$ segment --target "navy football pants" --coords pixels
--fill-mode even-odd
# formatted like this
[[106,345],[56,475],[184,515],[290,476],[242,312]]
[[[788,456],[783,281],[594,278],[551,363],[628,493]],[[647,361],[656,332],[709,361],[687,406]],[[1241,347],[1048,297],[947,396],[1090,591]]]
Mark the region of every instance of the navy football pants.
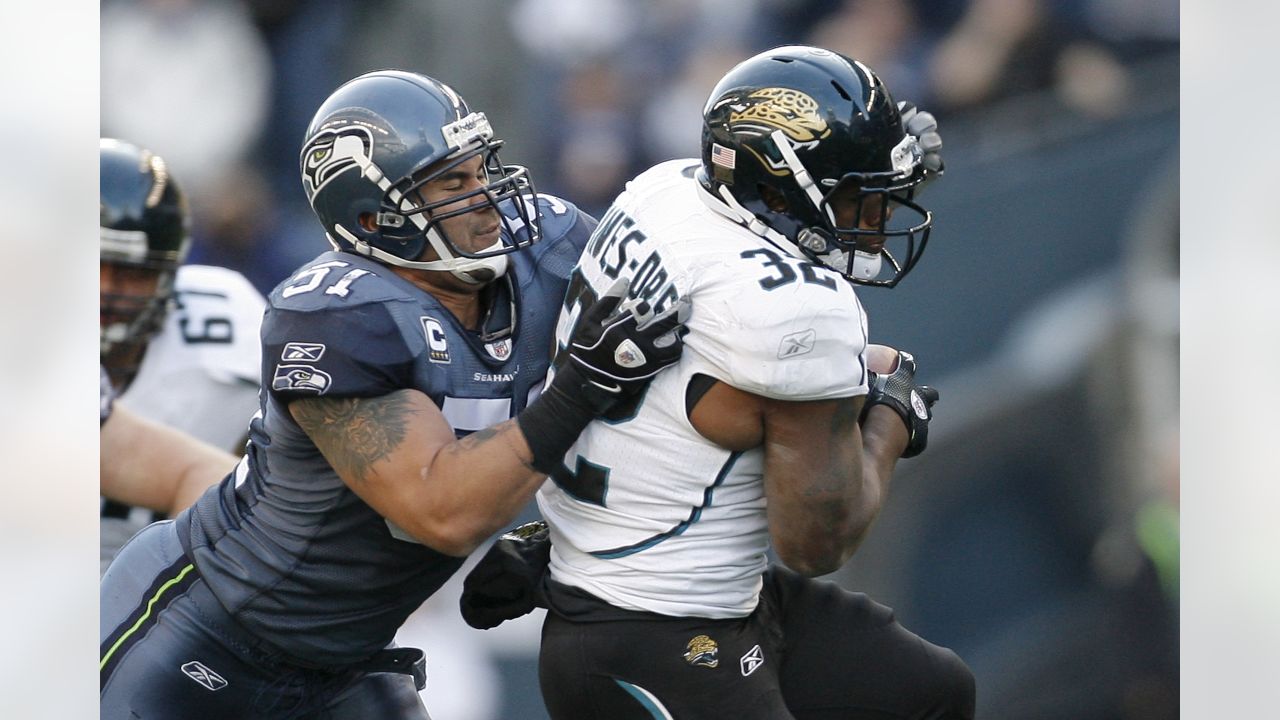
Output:
[[127,543],[103,577],[100,592],[100,717],[104,720],[159,719],[208,720],[363,719],[430,720],[411,677],[405,674],[319,671],[291,665],[257,643],[227,615],[182,552],[172,520],[150,525]]

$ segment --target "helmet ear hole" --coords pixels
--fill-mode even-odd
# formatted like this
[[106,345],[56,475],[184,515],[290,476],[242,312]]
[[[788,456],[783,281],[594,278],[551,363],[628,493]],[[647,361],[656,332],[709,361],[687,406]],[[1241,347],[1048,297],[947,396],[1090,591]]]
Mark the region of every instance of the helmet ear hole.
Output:
[[363,212],[358,214],[358,222],[361,228],[368,232],[375,232],[378,228],[377,219],[375,213],[369,212]]

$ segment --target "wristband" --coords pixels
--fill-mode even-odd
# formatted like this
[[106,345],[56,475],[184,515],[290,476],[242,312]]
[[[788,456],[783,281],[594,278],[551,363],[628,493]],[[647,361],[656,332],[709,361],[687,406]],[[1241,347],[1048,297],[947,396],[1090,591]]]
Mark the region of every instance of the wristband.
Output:
[[564,456],[590,421],[598,414],[580,394],[564,391],[565,386],[575,387],[587,382],[570,361],[558,370],[550,386],[530,405],[517,415],[516,420],[533,455],[532,467],[541,473],[549,474],[563,463]]

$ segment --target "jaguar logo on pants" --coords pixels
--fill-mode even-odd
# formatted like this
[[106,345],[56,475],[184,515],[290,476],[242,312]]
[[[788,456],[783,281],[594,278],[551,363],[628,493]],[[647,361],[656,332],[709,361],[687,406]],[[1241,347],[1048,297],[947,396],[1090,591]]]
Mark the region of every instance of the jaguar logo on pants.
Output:
[[691,639],[687,644],[687,651],[683,657],[690,665],[714,668],[718,666],[718,644],[708,636],[700,635]]

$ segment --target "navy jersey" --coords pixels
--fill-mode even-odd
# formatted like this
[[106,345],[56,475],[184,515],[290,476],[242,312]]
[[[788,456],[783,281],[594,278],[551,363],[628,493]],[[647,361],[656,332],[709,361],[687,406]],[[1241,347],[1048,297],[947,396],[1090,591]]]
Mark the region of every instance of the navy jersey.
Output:
[[247,454],[235,472],[176,519],[184,548],[221,603],[246,629],[301,662],[329,666],[358,661],[388,645],[402,622],[459,568],[464,559],[447,556],[422,545],[379,515],[346,486],[289,413],[287,401],[310,396],[373,397],[412,387],[431,397],[459,436],[514,417],[540,388],[550,360],[554,329],[570,273],[596,221],[560,199],[541,196],[543,241],[511,256],[507,273],[485,289],[489,310],[478,333],[464,328],[435,298],[373,260],[345,252],[325,252],[273,290],[262,326],[262,410],[251,424]]

